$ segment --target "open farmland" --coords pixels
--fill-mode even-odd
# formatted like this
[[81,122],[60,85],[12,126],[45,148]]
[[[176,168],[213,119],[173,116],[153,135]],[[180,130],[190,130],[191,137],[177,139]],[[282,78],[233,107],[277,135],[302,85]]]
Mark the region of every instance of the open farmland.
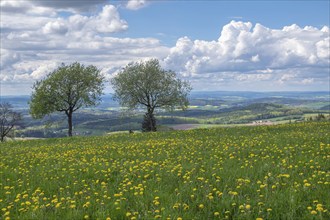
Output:
[[222,128],[137,134],[118,134],[102,137],[77,137],[71,138],[8,142],[0,145],[1,152],[0,171],[1,176],[0,191],[0,219],[159,219],[310,219],[330,219],[330,157],[329,122],[303,123],[269,126]]

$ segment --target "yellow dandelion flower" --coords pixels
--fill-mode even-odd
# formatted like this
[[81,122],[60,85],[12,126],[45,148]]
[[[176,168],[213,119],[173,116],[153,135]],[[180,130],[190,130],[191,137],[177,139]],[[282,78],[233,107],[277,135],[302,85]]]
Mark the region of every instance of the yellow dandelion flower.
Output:
[[313,209],[310,213],[313,215],[316,215],[318,213],[314,210]]

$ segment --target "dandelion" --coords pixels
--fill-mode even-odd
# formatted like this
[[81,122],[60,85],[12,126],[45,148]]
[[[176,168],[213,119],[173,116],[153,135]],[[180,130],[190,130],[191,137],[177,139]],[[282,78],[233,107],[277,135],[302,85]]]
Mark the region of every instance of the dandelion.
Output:
[[304,183],[305,188],[306,187],[310,187],[312,185],[309,183]]
[[313,210],[310,212],[312,215],[316,215],[317,213],[317,211]]
[[321,211],[325,210],[323,208],[323,205],[321,204],[317,204],[316,210],[321,212]]
[[185,204],[183,204],[183,206],[184,210],[188,210],[189,209],[189,205]]
[[87,203],[83,204],[84,209],[86,206],[86,208],[90,206],[90,202],[85,202]]

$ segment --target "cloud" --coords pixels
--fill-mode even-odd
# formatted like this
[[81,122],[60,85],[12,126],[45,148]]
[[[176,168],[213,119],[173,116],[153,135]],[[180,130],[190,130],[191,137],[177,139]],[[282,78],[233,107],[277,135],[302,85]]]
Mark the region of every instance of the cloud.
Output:
[[[28,15],[47,16],[54,16],[57,14],[50,8],[34,5],[32,1],[16,0],[15,1],[9,0],[3,0],[0,2],[1,12],[1,13],[20,14],[23,12]],[[49,2],[51,1],[47,1],[45,2]]]
[[33,50],[50,49],[52,48],[57,50],[61,49],[65,49],[69,41],[79,42],[85,39],[90,39],[105,33],[114,33],[124,31],[128,28],[127,22],[121,19],[115,6],[109,5],[105,5],[99,13],[88,16],[77,14],[65,17],[52,17],[38,16],[26,14],[18,14],[14,16],[10,13],[1,13],[1,34],[2,48],[14,50]]
[[[210,81],[217,79],[225,79],[229,72],[234,79],[248,83],[262,81],[274,87],[274,83],[269,82],[278,82],[278,84],[302,82],[304,84],[316,82],[315,77],[321,79],[328,78],[330,57],[329,52],[329,28],[325,26],[321,29],[309,26],[302,28],[295,24],[278,29],[274,29],[268,28],[258,23],[254,25],[250,22],[232,21],[224,26],[218,39],[213,41],[192,40],[187,37],[183,37],[178,39],[175,46],[171,48],[170,53],[164,60],[164,66],[178,72],[184,77],[189,78],[198,78],[204,76],[208,76]],[[231,82],[227,79],[222,81],[227,82]],[[310,75],[317,75],[314,77]]]
[[71,32],[68,34],[78,34],[74,32],[83,33],[81,34],[92,33],[96,34],[101,33],[111,33],[123,31],[128,28],[127,22],[121,19],[117,10],[115,6],[111,5],[104,5],[101,12],[96,15],[90,16],[84,16],[79,14],[75,14],[65,19],[61,18],[56,18],[58,19],[50,21],[44,25],[43,30],[44,34],[66,34],[67,32]]
[[1,57],[0,62],[1,60],[0,70],[3,70],[9,67],[19,61],[20,61],[21,58],[19,53],[16,53],[12,51],[4,49],[1,48]]
[[[114,33],[125,31],[128,27],[127,22],[121,18],[115,6],[111,5],[104,5],[98,12],[89,14],[70,13],[60,17],[58,9],[66,7],[62,1],[58,6],[51,5],[55,10],[56,16],[46,16],[42,14],[17,13],[13,15],[9,8],[13,9],[24,8],[28,10],[37,4],[44,8],[50,8],[50,5],[38,2],[33,4],[28,1],[23,1],[13,5],[7,5],[7,10],[1,14],[1,90],[9,91],[10,87],[14,88],[14,85],[24,84],[26,92],[30,90],[34,81],[42,79],[45,75],[53,70],[62,62],[69,63],[77,61],[88,65],[92,64],[100,68],[105,75],[109,78],[124,66],[130,62],[155,57],[161,59],[165,57],[168,53],[168,48],[162,45],[158,39],[152,38],[120,38],[111,36]],[[85,1],[81,3],[88,5]]]
[[128,0],[127,5],[126,3],[126,8],[132,10],[137,10],[142,8],[146,6],[147,2],[146,0]]
[[42,29],[44,34],[64,34],[68,32],[68,28],[64,21],[61,19],[54,21],[49,21]]
[[308,78],[304,79],[300,82],[303,84],[311,84],[315,81],[314,80],[313,78]]
[[107,5],[105,6],[104,6],[102,11],[98,16],[94,17],[92,17],[90,23],[88,24],[89,28],[96,27],[96,31],[106,33],[109,32],[116,32],[126,30],[128,27],[127,22],[121,19],[117,10],[113,5]]
[[97,6],[109,3],[109,0],[94,0],[90,1],[72,0],[58,0],[54,1],[36,0],[29,0],[29,2],[30,2],[36,6],[47,8],[49,8],[61,11],[79,12],[94,11],[96,10]]
[[[291,25],[278,29],[272,29],[259,24],[253,24],[249,22],[232,21],[223,27],[218,38],[211,41],[199,39],[193,40],[186,36],[181,36],[171,48],[162,44],[161,40],[151,37],[140,38],[120,37],[116,33],[126,31],[130,25],[120,15],[117,7],[109,4],[109,0],[85,1],[53,1],[11,1],[1,0],[1,7],[1,91],[8,91],[12,88],[17,88],[22,92],[21,85],[29,93],[33,82],[42,78],[62,62],[69,63],[77,61],[86,65],[93,64],[100,68],[108,79],[112,77],[124,66],[130,62],[152,58],[158,58],[166,69],[171,69],[179,73],[181,77],[191,81],[195,90],[233,90],[241,88],[253,90],[286,89],[292,86],[305,86],[311,88],[329,88],[329,27],[318,28],[309,26],[302,28],[297,25]],[[146,5],[149,1],[125,1],[127,9],[136,10]]]

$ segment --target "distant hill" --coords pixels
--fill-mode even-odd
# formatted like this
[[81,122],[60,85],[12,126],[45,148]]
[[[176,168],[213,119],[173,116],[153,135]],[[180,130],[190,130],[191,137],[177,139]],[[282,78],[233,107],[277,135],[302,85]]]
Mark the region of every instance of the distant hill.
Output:
[[330,104],[325,106],[324,106],[320,108],[319,109],[319,110],[323,110],[330,111]]
[[[282,104],[295,104],[303,102],[302,100],[313,101],[329,101],[330,96],[328,91],[310,92],[259,92],[225,91],[194,91],[190,94],[189,98],[192,104],[203,105],[219,105],[225,102],[234,102],[238,103],[240,102],[255,103],[268,102]],[[0,102],[8,102],[18,109],[27,109],[30,96],[26,95],[22,96],[0,96]],[[99,106],[95,108],[101,109],[105,109],[113,107],[119,107],[118,102],[114,101],[111,93],[106,95],[102,96],[102,100]]]

